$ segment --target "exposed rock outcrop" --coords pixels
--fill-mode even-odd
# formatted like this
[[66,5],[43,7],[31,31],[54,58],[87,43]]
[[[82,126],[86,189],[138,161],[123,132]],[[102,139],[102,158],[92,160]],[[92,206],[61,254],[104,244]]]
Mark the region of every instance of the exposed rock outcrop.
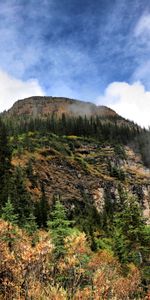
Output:
[[[139,200],[139,204],[143,209],[144,216],[150,221],[150,170],[143,165],[139,154],[134,152],[130,147],[125,147],[126,158],[122,159],[114,153],[114,148],[109,145],[101,148],[96,146],[95,143],[82,142],[80,138],[80,148],[75,149],[74,154],[67,156],[51,148],[41,148],[31,153],[25,152],[17,158],[15,155],[12,162],[14,166],[19,165],[26,170],[29,160],[32,160],[34,182],[34,186],[31,179],[28,180],[28,188],[35,199],[39,200],[41,182],[44,183],[45,192],[50,204],[51,203],[54,195],[60,195],[63,202],[70,210],[76,209],[83,210],[86,204],[95,207],[98,213],[103,213],[106,207],[106,199],[111,203],[107,203],[107,205],[114,207],[119,204],[120,198],[120,187],[128,192],[136,195]],[[117,172],[112,173],[109,167],[109,163],[119,171],[121,170],[125,176],[119,177]],[[63,145],[66,145],[65,140]]]
[[22,100],[18,100],[12,107],[12,108],[5,113],[8,116],[15,116],[24,115],[36,117],[44,117],[53,114],[57,115],[59,118],[63,113],[66,115],[73,116],[77,116],[81,115],[82,116],[86,115],[87,117],[90,116],[94,116],[98,115],[103,116],[117,116],[116,112],[111,109],[104,106],[96,106],[95,104],[88,102],[80,101],[72,99],[60,97],[47,97],[36,96],[28,98]]

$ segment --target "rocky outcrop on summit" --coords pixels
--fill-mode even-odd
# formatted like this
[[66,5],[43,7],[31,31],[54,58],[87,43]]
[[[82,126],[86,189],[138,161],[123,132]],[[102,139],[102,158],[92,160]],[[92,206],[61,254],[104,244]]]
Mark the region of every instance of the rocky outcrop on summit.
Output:
[[59,117],[63,114],[67,115],[68,116],[84,116],[86,115],[87,117],[94,116],[117,116],[116,112],[104,106],[96,106],[95,104],[88,102],[81,101],[72,99],[60,97],[47,97],[36,96],[28,98],[22,100],[18,100],[12,107],[11,109],[6,112],[6,116],[18,116],[23,115],[37,117],[45,117],[49,115],[55,114]]

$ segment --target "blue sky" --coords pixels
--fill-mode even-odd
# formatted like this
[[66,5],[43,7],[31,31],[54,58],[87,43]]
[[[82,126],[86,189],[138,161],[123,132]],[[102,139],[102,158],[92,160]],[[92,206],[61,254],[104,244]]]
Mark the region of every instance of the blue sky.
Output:
[[7,109],[18,99],[33,95],[47,95],[64,96],[93,102],[110,106],[115,109],[120,113],[144,126],[148,126],[150,123],[148,113],[148,108],[150,112],[150,0],[60,0],[0,0],[0,111]]

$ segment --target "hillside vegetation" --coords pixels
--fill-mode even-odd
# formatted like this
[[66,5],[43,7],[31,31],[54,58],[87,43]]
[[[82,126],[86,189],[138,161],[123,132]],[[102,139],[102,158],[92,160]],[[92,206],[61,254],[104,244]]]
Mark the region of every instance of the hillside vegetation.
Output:
[[88,118],[84,116],[68,116],[64,113],[59,117],[53,114],[43,118],[19,115],[11,117],[3,115],[0,121],[0,271],[0,299],[71,299],[75,300],[80,299],[149,299],[150,295],[149,289],[150,277],[149,267],[150,239],[149,223],[150,209],[150,194],[149,143],[150,133],[116,115],[98,116],[92,116]]

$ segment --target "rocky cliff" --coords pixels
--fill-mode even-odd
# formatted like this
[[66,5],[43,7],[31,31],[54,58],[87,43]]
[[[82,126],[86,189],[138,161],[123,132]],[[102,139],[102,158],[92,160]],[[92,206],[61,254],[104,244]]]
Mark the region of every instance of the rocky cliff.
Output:
[[62,115],[63,113],[70,116],[85,116],[83,115],[90,116],[117,116],[116,112],[104,106],[96,106],[95,104],[88,102],[80,101],[67,98],[59,97],[48,97],[34,96],[36,97],[32,97],[17,101],[10,110],[9,109],[6,113],[7,116],[15,116],[24,115],[36,117],[44,117],[53,114],[57,115],[58,117]]
[[[17,143],[18,150],[13,157],[12,162],[14,166],[21,166],[24,171],[28,170],[30,164],[32,167],[32,171],[29,176],[26,174],[26,183],[33,199],[38,200],[41,194],[41,183],[43,183],[48,201],[52,203],[54,195],[59,195],[71,214],[84,214],[88,206],[95,208],[98,213],[103,213],[106,208],[106,202],[107,200],[108,211],[110,207],[115,210],[116,205],[119,205],[121,197],[121,192],[126,191],[136,195],[139,200],[139,204],[142,208],[145,216],[150,222],[150,170],[143,165],[140,154],[134,150],[129,146],[122,147],[118,150],[116,146],[102,145],[91,140],[73,136],[64,137],[60,137],[50,134],[44,137],[29,133],[30,134],[20,136],[19,141],[11,141]],[[28,140],[29,145],[24,147],[25,149],[20,151],[22,144]]]

